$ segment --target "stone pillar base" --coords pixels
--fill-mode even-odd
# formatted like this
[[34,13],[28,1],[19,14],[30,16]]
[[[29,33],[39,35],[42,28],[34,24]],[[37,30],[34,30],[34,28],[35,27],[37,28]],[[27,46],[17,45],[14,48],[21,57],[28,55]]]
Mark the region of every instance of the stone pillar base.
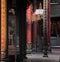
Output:
[[32,50],[31,47],[32,44],[31,43],[27,43],[27,53],[31,53]]

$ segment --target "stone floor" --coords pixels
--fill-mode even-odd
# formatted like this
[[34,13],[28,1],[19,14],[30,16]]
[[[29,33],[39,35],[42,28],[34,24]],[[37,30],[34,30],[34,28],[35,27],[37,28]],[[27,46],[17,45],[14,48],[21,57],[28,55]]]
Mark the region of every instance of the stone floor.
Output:
[[[38,54],[40,53],[36,54],[29,54],[25,55],[27,56],[27,59],[24,59],[23,62],[60,62],[60,54],[48,54],[48,57],[43,57],[43,54]],[[3,62],[7,62],[5,61],[0,61]],[[14,60],[13,62],[15,62]],[[19,62],[21,62],[20,60]],[[16,60],[16,62],[17,62],[17,61]]]
[[48,57],[43,57],[43,54],[29,54],[27,55],[28,59],[23,61],[26,62],[60,62],[59,59],[60,61],[60,54],[48,54]]

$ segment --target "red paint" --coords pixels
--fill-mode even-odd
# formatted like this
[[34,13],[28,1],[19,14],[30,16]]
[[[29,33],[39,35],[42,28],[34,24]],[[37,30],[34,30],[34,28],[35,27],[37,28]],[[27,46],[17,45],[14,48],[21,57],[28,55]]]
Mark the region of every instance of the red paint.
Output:
[[30,5],[27,10],[26,12],[27,22],[27,43],[31,43],[31,18],[32,14],[31,16],[32,13],[31,8],[32,10],[32,5]]
[[48,12],[48,17],[47,21],[48,23],[48,27],[47,25],[48,29],[46,30],[48,30],[47,35],[49,45],[50,43],[50,39],[51,35],[50,37],[51,33],[51,26],[50,15],[50,0],[48,0],[48,10],[47,8]]

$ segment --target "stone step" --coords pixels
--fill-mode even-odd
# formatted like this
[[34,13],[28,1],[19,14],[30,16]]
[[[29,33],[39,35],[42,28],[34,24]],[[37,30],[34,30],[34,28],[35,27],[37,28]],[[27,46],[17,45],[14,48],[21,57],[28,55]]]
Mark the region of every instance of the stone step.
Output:
[[60,54],[60,49],[52,49],[52,53],[59,54]]

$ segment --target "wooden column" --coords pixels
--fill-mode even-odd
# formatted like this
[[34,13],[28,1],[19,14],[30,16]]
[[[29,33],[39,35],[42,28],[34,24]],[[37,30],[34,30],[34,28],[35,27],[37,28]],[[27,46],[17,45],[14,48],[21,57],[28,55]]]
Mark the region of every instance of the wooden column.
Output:
[[48,24],[48,19],[47,21],[48,15],[47,17],[48,13],[47,14],[48,10],[47,12],[48,6],[48,0],[43,0],[43,7],[44,11],[43,18],[43,39],[44,43],[43,46],[44,52],[44,56],[42,57],[48,57],[47,52],[48,48],[48,44],[47,35],[47,30],[48,32],[47,28]]
[[48,42],[50,45],[50,40],[51,30],[51,26],[50,15],[50,0],[48,0],[48,10],[47,8],[48,14],[48,19],[47,17],[48,24],[47,29],[48,31],[47,32]]
[[26,58],[26,42],[27,44],[26,40],[27,42],[26,37],[26,6],[27,8],[26,0],[22,1],[24,0],[17,0],[16,3],[16,14],[17,20],[19,23],[19,49],[20,53],[17,59],[17,61],[21,61],[22,62],[23,59]]
[[7,31],[7,24],[6,21],[7,23],[7,19],[6,16],[7,18],[6,11],[6,0],[1,0],[1,59],[6,57],[6,52],[7,40],[7,35],[6,37]]
[[32,22],[31,18],[32,14],[31,16],[32,11],[31,13],[32,8],[31,10],[32,4],[30,4],[26,12],[27,24],[27,43],[31,43],[31,20]]
[[27,9],[26,12],[26,16],[27,20],[26,18],[27,22],[27,49],[29,49],[30,51],[31,47],[31,26],[32,22],[31,24],[32,20],[32,4],[30,4]]

